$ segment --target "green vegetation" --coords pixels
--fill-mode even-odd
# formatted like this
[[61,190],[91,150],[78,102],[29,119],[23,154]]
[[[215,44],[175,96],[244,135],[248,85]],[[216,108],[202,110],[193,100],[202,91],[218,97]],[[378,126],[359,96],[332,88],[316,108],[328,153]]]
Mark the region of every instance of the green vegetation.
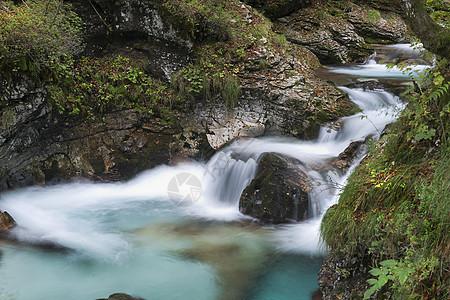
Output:
[[37,1],[32,0],[18,6],[8,2],[0,2],[0,51],[1,65],[2,69],[11,69],[14,71],[23,71],[36,77],[44,68],[49,69],[54,69],[65,60],[66,57],[80,52],[82,46],[81,29],[82,31],[81,21],[77,15],[72,11],[70,5],[57,0]]
[[450,204],[448,200],[450,193],[450,148],[448,135],[450,86],[449,81],[450,74],[449,62],[444,59],[434,68],[423,73],[416,86],[416,90],[409,93],[409,105],[397,123],[393,125],[380,141],[373,146],[368,156],[350,178],[340,198],[339,203],[328,210],[321,225],[321,231],[324,241],[334,249],[338,249],[348,257],[352,257],[356,251],[363,251],[372,258],[373,268],[369,273],[375,277],[367,281],[371,286],[366,292],[366,298],[385,285],[390,287],[394,299],[447,299],[449,286],[446,269],[450,261],[449,236],[450,226],[449,222]]
[[157,80],[151,78],[145,74],[142,67],[138,62],[120,56],[115,58],[91,58],[83,57],[73,66],[65,71],[63,78],[58,85],[53,85],[48,88],[51,99],[58,109],[59,113],[80,114],[92,118],[103,115],[104,111],[126,108],[134,108],[142,112],[153,114],[156,107],[165,104],[171,104],[176,98],[167,88],[164,84]]
[[0,46],[1,66],[5,74],[21,73],[29,76],[45,85],[49,93],[49,99],[58,112],[73,115],[79,114],[92,119],[100,119],[105,112],[124,108],[133,108],[141,112],[149,114],[167,115],[167,109],[179,99],[165,84],[146,75],[143,66],[137,61],[122,57],[116,57],[94,58],[82,57],[75,60],[74,55],[79,54],[82,49],[82,24],[80,19],[72,10],[70,5],[56,0],[35,1],[31,0],[17,6],[8,2],[0,4]]
[[380,12],[378,10],[370,9],[368,10],[367,11],[367,18],[370,23],[374,23],[378,22],[381,18]]
[[284,51],[288,45],[284,35],[276,34],[271,30],[272,24],[269,20],[254,11],[249,19],[249,8],[243,6],[241,2],[234,0],[229,1],[221,0],[208,1],[204,0],[161,0],[161,5],[180,29],[185,31],[190,39],[195,42],[195,62],[174,75],[171,86],[179,93],[181,97],[189,100],[200,99],[211,99],[220,95],[228,106],[234,105],[239,97],[241,81],[239,76],[250,63],[252,68],[268,69],[271,65],[260,58],[252,60],[252,55],[262,46],[278,51]]
[[426,0],[426,7],[428,12],[433,20],[437,23],[447,27],[448,28],[450,28],[450,4],[448,1],[442,0]]

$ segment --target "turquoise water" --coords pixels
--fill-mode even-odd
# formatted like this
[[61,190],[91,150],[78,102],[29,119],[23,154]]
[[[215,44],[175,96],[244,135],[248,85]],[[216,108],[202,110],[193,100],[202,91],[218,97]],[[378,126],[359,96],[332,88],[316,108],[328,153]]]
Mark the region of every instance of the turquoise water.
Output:
[[[97,185],[84,185],[79,184],[43,189],[25,189],[3,195],[1,203],[12,211],[23,208],[23,203],[32,202],[26,208],[30,213],[25,217],[32,218],[34,211],[39,217],[39,221],[33,224],[41,229],[24,234],[25,228],[19,228],[16,233],[24,241],[57,241],[66,248],[49,249],[36,246],[3,241],[0,245],[2,256],[0,262],[0,299],[97,299],[119,292],[150,299],[310,299],[312,292],[318,288],[315,276],[320,268],[321,257],[283,252],[277,249],[274,240],[279,230],[275,227],[265,228],[241,216],[232,221],[213,220],[205,218],[193,217],[183,208],[178,207],[169,201],[129,198],[99,199]],[[70,191],[73,195],[85,194],[83,204],[63,191]],[[42,218],[39,208],[46,209],[47,217]],[[83,242],[79,239],[80,232],[85,236]],[[71,239],[78,238],[78,243],[71,243]],[[23,216],[16,212],[19,217],[18,224]],[[71,237],[66,243],[63,237]],[[67,206],[66,212],[60,209]]]

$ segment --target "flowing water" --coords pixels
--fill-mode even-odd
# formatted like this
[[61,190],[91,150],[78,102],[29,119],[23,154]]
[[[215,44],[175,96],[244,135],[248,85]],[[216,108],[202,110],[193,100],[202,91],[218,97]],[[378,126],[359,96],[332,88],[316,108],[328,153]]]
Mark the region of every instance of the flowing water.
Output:
[[[34,187],[7,192],[0,195],[0,209],[8,211],[15,219],[18,225],[11,233],[17,241],[0,241],[0,299],[93,299],[105,297],[117,291],[149,299],[311,299],[312,292],[318,288],[316,278],[326,249],[320,244],[318,230],[321,218],[326,209],[337,201],[340,188],[344,186],[348,176],[363,157],[363,153],[359,153],[347,174],[337,174],[331,171],[318,171],[317,166],[328,159],[338,156],[352,141],[364,141],[368,136],[378,138],[386,125],[394,120],[404,106],[397,96],[383,90],[368,90],[340,86],[361,109],[359,113],[322,128],[316,141],[305,141],[284,137],[268,137],[238,141],[219,152],[206,163],[194,162],[171,167],[161,166],[143,173],[131,181],[122,183],[79,183],[45,187]],[[305,170],[315,184],[310,194],[310,220],[295,224],[272,226],[263,226],[239,213],[239,196],[255,175],[260,155],[265,152],[274,152],[293,157],[302,162]],[[354,67],[332,67],[330,72],[378,78],[405,77],[372,61],[365,65]],[[189,205],[184,200],[168,196],[175,181],[176,187],[172,194],[188,195]],[[195,179],[189,187],[188,180]],[[182,173],[186,181],[180,180]]]

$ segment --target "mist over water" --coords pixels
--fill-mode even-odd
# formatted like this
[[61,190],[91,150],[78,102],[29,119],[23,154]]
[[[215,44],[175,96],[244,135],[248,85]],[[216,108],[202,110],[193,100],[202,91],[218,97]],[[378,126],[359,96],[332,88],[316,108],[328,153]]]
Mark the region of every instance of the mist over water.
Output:
[[[364,152],[359,153],[346,175],[328,171],[318,171],[317,166],[329,159],[336,157],[354,141],[363,141],[368,137],[378,138],[387,124],[393,122],[404,106],[397,96],[382,90],[366,90],[359,88],[340,87],[362,111],[323,127],[316,141],[304,141],[287,137],[267,137],[237,141],[216,154],[207,162],[195,162],[172,166],[161,166],[145,172],[128,182],[118,183],[77,183],[46,187],[34,187],[7,192],[0,195],[0,208],[9,212],[19,224],[11,233],[21,244],[0,241],[0,248],[3,253],[0,263],[0,298],[15,299],[92,299],[104,297],[116,292],[123,292],[150,299],[230,299],[242,297],[246,299],[310,299],[311,292],[317,289],[316,275],[326,248],[321,244],[318,230],[322,216],[328,207],[335,204],[348,177],[364,156]],[[239,212],[239,199],[242,192],[255,176],[261,155],[266,152],[273,152],[292,157],[299,161],[313,183],[313,188],[309,195],[311,220],[294,224],[273,226],[263,226]],[[181,206],[168,195],[169,184],[179,173],[188,173],[198,178],[201,184],[201,193],[190,206]],[[392,76],[391,70],[372,62],[353,72],[370,72],[372,76]],[[334,72],[347,74],[348,68],[335,68]],[[52,246],[57,250],[47,250],[32,245]]]

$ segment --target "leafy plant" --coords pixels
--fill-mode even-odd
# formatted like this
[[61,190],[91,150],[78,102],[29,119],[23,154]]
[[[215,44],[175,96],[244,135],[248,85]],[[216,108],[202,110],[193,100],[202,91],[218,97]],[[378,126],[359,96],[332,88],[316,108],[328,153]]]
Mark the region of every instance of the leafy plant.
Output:
[[24,2],[17,6],[9,2],[0,2],[0,56],[4,61],[3,63],[16,70],[26,71],[36,76],[43,67],[52,68],[59,64],[64,63],[66,57],[80,52],[82,48],[82,36],[81,38],[82,24],[81,19],[71,10],[71,6],[63,1],[53,0],[43,0],[41,1],[32,0]]
[[364,299],[369,299],[372,294],[383,287],[390,280],[397,280],[402,285],[404,285],[409,276],[414,270],[400,263],[396,260],[391,259],[379,262],[380,267],[371,269],[369,273],[378,278],[373,278],[366,280],[371,286],[364,294]]
[[65,75],[63,80],[57,85],[53,85],[48,88],[50,97],[60,113],[66,113],[74,115],[81,114],[91,118],[102,116],[104,112],[112,109],[133,108],[149,114],[153,114],[158,105],[171,104],[174,100],[175,96],[167,88],[164,84],[146,75],[138,63],[127,58],[119,56],[115,58],[93,58],[83,57],[76,63],[72,63],[70,68],[63,70]]

